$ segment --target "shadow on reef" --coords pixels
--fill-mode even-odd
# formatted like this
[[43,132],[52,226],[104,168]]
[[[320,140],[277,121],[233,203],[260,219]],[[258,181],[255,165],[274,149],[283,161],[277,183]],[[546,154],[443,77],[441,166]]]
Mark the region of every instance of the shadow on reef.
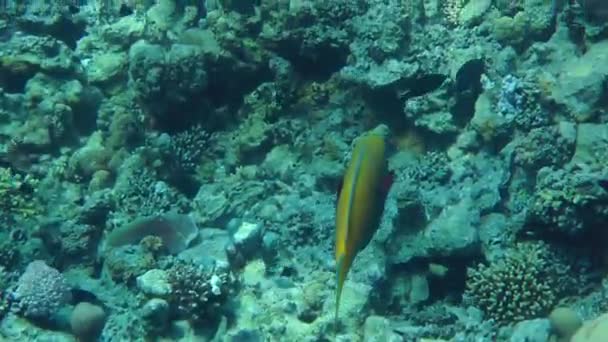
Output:
[[60,13],[51,18],[46,17],[46,14],[36,13],[28,13],[18,18],[17,22],[20,29],[29,34],[44,36],[49,35],[63,42],[72,49],[75,49],[78,41],[86,34],[86,28],[87,24],[85,20],[77,17],[78,12],[78,8],[73,6],[67,6],[55,5],[63,7]]
[[334,74],[346,65],[347,58],[349,55],[349,51],[347,47],[333,46],[332,45],[320,46],[316,55],[305,55],[298,52],[300,48],[299,44],[290,44],[290,41],[286,41],[279,44],[279,55],[292,62],[294,69],[302,78],[314,81],[322,82],[326,81]]
[[[445,258],[415,258],[411,260],[406,264],[396,264],[392,266],[390,273],[396,275],[394,279],[388,284],[389,288],[393,288],[387,293],[398,293],[409,286],[410,290],[409,295],[410,301],[414,306],[427,305],[431,305],[438,302],[446,301],[454,304],[458,304],[465,289],[467,267],[472,263],[476,261],[476,258],[461,258],[447,257]],[[384,305],[388,313],[399,314],[401,311],[402,299],[396,298],[389,301],[388,305]],[[400,275],[415,275],[408,280]],[[414,279],[427,279],[421,283]]]
[[[457,135],[457,129],[463,129],[471,120],[475,111],[475,104],[482,91],[481,77],[486,68],[484,59],[472,59],[463,64],[457,71],[454,80],[450,80],[448,76],[443,74],[420,74],[413,77],[402,78],[388,84],[372,88],[364,87],[360,90],[365,100],[376,114],[376,119],[380,122],[386,123],[394,134],[400,136],[413,129],[419,130],[424,137],[423,139],[428,147],[444,150],[453,142]],[[412,116],[417,114],[409,114],[408,107],[411,103],[413,108],[417,108],[417,101],[429,103],[438,102],[437,98],[454,99],[446,101],[445,108],[436,108],[437,111],[444,111],[450,115],[455,126],[448,131],[434,131],[428,127],[420,126]],[[401,114],[405,111],[405,115]]]

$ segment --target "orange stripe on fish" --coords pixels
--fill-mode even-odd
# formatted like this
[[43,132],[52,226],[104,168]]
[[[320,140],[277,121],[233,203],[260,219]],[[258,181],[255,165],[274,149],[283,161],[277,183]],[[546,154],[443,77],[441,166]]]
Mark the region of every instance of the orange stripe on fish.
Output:
[[383,210],[386,197],[392,181],[392,175],[388,173],[386,154],[386,137],[381,134],[372,132],[357,139],[352,154],[350,162],[346,170],[338,196],[336,212],[336,233],[335,250],[337,285],[336,294],[335,321],[337,328],[340,298],[346,277],[357,253],[366,247],[379,225]]

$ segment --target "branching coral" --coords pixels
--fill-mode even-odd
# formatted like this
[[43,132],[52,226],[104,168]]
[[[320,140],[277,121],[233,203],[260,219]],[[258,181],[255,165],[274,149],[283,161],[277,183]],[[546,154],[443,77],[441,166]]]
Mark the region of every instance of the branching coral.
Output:
[[511,251],[502,259],[489,265],[479,265],[474,268],[470,268],[468,272],[467,288],[464,297],[467,301],[483,310],[489,317],[501,323],[512,323],[541,316],[547,313],[555,303],[558,295],[556,286],[557,278],[554,273],[554,269],[549,263],[548,251],[543,244],[526,244],[522,243],[517,245],[516,249]]
[[450,24],[454,25],[458,25],[460,22],[460,16],[463,6],[464,8],[465,0],[446,0],[443,10],[446,19]]
[[190,173],[195,171],[201,160],[203,153],[207,150],[210,136],[199,124],[197,126],[177,134],[172,138],[169,150],[171,154],[168,158],[171,158],[170,163],[175,165],[175,167],[184,172]]
[[139,217],[158,215],[174,210],[181,212],[186,205],[183,199],[177,191],[166,183],[159,180],[156,172],[148,168],[143,168],[137,169],[138,166],[134,165],[119,176],[115,190],[115,198],[118,210],[117,213],[125,214],[132,218],[134,214]]
[[212,319],[218,317],[218,312],[222,305],[226,302],[234,284],[234,280],[229,271],[217,268],[213,270],[209,271],[197,264],[180,261],[168,269],[168,279],[172,289],[170,300],[172,308],[177,316],[185,317],[193,321],[199,321],[203,319]]

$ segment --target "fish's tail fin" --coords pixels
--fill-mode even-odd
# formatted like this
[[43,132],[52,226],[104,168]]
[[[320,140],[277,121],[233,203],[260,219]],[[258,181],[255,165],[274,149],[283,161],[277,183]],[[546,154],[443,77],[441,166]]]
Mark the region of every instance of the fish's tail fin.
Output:
[[334,335],[337,335],[339,324],[339,313],[340,301],[343,287],[348,270],[348,265],[346,265],[345,258],[344,256],[341,256],[338,261],[337,266],[337,271],[336,278],[337,282],[336,287],[336,302],[335,307],[334,330]]

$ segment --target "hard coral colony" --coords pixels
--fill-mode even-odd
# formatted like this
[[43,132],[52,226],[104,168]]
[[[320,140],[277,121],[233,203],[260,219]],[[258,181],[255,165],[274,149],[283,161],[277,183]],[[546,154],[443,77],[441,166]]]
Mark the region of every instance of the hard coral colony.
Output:
[[5,341],[537,341],[608,342],[606,266],[608,207],[608,62],[608,1],[507,0],[183,1],[6,1],[0,2],[0,340]]

